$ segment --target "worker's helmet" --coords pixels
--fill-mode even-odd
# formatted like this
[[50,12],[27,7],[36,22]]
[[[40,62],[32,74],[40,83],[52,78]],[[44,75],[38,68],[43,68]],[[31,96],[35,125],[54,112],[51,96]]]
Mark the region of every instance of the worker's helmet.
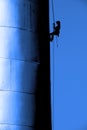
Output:
[[57,24],[60,24],[60,21],[56,21]]

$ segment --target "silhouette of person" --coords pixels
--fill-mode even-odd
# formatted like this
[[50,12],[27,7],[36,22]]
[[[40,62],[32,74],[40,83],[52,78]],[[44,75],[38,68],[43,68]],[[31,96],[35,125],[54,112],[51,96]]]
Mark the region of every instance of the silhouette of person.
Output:
[[53,25],[53,32],[50,33],[50,41],[52,41],[54,37],[54,35],[58,36],[59,38],[60,30],[60,21],[56,21],[56,25],[57,23],[56,27],[54,22]]

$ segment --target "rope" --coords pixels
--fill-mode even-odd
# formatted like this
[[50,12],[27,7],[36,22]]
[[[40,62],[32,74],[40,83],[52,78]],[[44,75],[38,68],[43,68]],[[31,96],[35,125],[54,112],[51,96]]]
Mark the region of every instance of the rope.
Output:
[[55,52],[54,54],[55,50],[55,44],[53,40],[53,130],[54,130],[54,73],[55,67],[54,69],[55,58],[54,60],[55,56]]
[[[53,98],[53,130],[54,130],[54,53],[55,49],[54,51],[55,47],[54,49],[55,45],[54,47],[55,44],[53,40],[53,89],[51,90],[53,90],[52,94]],[[54,0],[52,0],[52,11],[53,19],[53,23],[55,23],[55,19],[54,10]]]
[[54,0],[52,0],[52,8],[53,20],[54,24],[55,23],[55,19],[54,10]]
[[[53,130],[54,130],[54,77],[55,79],[54,74],[54,68],[55,58],[54,60],[55,56],[55,52],[54,54],[55,48],[55,44],[53,40],[53,51],[52,49],[53,53],[53,57],[52,61],[53,65],[52,64],[53,68],[53,72],[52,75],[53,73],[52,79],[53,77],[53,83],[52,92],[53,90],[52,95],[53,96],[52,100],[53,98],[52,102],[53,106],[52,108],[52,112],[53,118],[52,116],[53,124],[53,128],[52,126]],[[54,10],[54,0],[51,0],[52,4],[52,11],[53,19],[53,23],[55,23],[55,19]]]

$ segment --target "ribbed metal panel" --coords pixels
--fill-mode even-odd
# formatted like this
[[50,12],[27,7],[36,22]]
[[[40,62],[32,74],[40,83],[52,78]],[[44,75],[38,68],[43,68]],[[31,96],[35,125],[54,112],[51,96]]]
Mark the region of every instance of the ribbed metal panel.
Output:
[[37,32],[36,34],[38,23],[37,25],[38,20],[37,17],[38,5],[35,1],[23,0],[0,0],[0,130],[33,130],[34,128],[35,116],[36,110],[35,97],[35,93],[37,81],[38,68],[40,63],[39,62],[38,40],[37,34]]

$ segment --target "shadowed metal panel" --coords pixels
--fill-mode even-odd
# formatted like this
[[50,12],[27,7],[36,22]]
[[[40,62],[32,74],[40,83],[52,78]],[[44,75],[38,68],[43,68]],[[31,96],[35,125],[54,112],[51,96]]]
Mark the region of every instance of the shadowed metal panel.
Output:
[[37,81],[37,77],[38,69],[39,65],[33,62],[34,63],[30,62],[32,63],[21,61],[12,61],[12,69],[11,82],[12,80],[11,84],[12,88],[11,89],[15,91],[15,90],[23,92],[29,93],[33,94],[31,93],[35,94],[36,87]]

